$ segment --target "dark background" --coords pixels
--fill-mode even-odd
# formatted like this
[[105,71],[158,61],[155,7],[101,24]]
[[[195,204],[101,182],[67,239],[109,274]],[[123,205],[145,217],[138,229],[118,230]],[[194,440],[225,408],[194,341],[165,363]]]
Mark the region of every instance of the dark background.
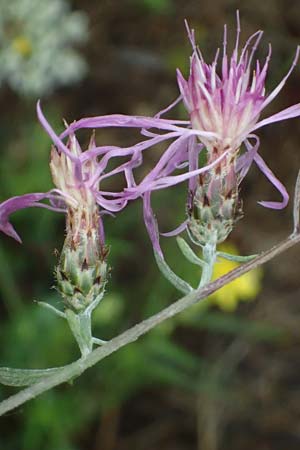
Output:
[[[1,418],[0,448],[7,450],[148,450],[158,448],[165,450],[249,450],[296,450],[300,449],[299,312],[299,248],[293,248],[264,267],[263,285],[256,299],[250,303],[241,303],[235,311],[227,314],[214,306],[202,314],[194,308],[192,313],[165,324],[133,344],[111,356],[87,372],[72,385],[61,386]],[[84,116],[114,113],[152,115],[173,101],[178,94],[175,72],[177,66],[187,75],[190,50],[183,22],[185,17],[196,30],[197,41],[208,62],[222,43],[223,24],[227,22],[231,44],[235,37],[235,10],[240,9],[243,41],[259,28],[266,31],[257,56],[265,58],[268,43],[272,42],[273,50],[266,90],[275,86],[287,71],[300,38],[300,1],[269,0],[245,2],[218,0],[205,1],[195,0],[79,0],[71,2],[71,7],[86,12],[89,20],[89,35],[86,44],[77,48],[89,64],[87,75],[77,84],[54,89],[51,93],[40,95],[45,113],[57,130],[62,129],[61,118],[71,121]],[[40,368],[67,364],[80,356],[65,323],[36,305],[33,300],[43,300],[58,306],[59,298],[53,287],[53,269],[57,261],[54,250],[62,247],[64,236],[64,220],[62,216],[38,208],[17,212],[12,219],[23,240],[22,246],[1,234],[0,260],[1,366]],[[161,276],[154,262],[150,243],[141,219],[141,204],[132,204],[115,218],[105,217],[106,236],[111,247],[110,260],[112,271],[106,298],[96,312],[94,321],[95,335],[107,340],[180,297]],[[0,89],[1,199],[27,192],[42,192],[52,187],[48,167],[50,141],[38,124],[35,114],[36,96],[22,96],[5,85]],[[229,238],[242,254],[252,254],[268,248],[291,232],[292,201],[285,211],[267,210],[256,204],[258,200],[276,199],[277,194],[259,171],[253,166],[241,188],[245,215]],[[292,195],[299,165],[299,118],[272,125],[259,131],[262,155]],[[154,201],[162,229],[169,230],[184,218],[185,185],[166,192],[156,193]],[[300,100],[300,74],[299,63],[282,92],[265,113],[269,115]],[[163,249],[176,272],[194,281],[200,276],[180,255],[173,239],[162,239]],[[110,130],[97,133],[98,141],[112,141],[124,145],[132,140],[132,133]],[[0,392],[2,399],[14,392],[13,388],[1,387]],[[185,111],[179,107],[172,115],[185,118]],[[88,136],[82,133],[82,144],[86,144]]]

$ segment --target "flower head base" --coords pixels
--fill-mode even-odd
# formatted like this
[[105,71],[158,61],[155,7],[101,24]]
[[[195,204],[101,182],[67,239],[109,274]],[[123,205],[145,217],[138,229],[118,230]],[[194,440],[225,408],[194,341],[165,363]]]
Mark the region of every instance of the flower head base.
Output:
[[91,305],[99,297],[103,295],[104,290],[107,279],[107,264],[106,260],[108,253],[108,249],[101,241],[99,233],[99,216],[97,210],[89,211],[82,208],[73,210],[71,207],[68,212],[67,221],[67,233],[64,245],[61,254],[59,264],[56,270],[57,286],[58,290],[61,294],[66,307],[77,313],[83,311]]
[[242,217],[241,201],[238,196],[238,185],[233,163],[230,161],[225,166],[221,163],[209,172],[204,174],[199,175],[193,191],[190,191],[188,202],[188,212],[187,229],[193,242],[199,245],[203,246],[207,243],[213,241],[220,243],[226,239],[232,230],[236,221]]

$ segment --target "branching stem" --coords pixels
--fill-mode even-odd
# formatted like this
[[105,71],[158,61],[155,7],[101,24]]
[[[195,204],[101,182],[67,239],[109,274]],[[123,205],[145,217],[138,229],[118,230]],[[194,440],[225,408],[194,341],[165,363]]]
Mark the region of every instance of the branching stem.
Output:
[[261,254],[251,261],[248,262],[213,282],[188,294],[158,313],[127,330],[100,347],[94,350],[84,358],[81,358],[75,362],[63,368],[59,372],[44,379],[29,387],[22,390],[16,394],[11,396],[0,404],[0,415],[12,410],[52,388],[79,376],[87,369],[91,367],[106,357],[123,347],[135,341],[140,337],[164,321],[172,317],[211,294],[233,280],[263,264],[287,250],[300,242],[300,232],[294,233],[287,238]]

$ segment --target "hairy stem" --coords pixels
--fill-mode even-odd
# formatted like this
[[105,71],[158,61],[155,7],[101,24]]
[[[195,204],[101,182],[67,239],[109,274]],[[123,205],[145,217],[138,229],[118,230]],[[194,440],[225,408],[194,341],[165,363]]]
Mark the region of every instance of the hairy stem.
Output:
[[212,238],[211,242],[208,242],[203,248],[203,259],[205,263],[202,270],[201,279],[199,284],[199,288],[201,288],[208,284],[211,280],[213,275],[213,271],[216,259],[217,254],[216,251],[216,240]]
[[287,238],[261,254],[251,261],[235,269],[229,273],[202,288],[195,290],[156,314],[129,329],[111,340],[101,347],[94,350],[87,356],[61,369],[59,373],[50,376],[23,390],[3,401],[0,405],[0,415],[12,410],[31,399],[60,384],[68,381],[82,374],[84,371],[124,346],[133,342],[159,324],[172,317],[211,294],[225,285],[253,269],[263,264],[292,247],[300,242],[300,232],[292,234]]

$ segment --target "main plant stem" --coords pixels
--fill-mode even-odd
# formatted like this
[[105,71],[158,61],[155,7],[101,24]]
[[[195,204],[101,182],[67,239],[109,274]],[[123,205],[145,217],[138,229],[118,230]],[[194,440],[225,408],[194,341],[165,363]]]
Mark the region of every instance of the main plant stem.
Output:
[[203,287],[209,283],[211,281],[213,273],[214,265],[216,261],[216,238],[214,234],[211,238],[211,240],[204,245],[202,251],[202,258],[204,262],[204,265],[202,271],[200,282],[198,287],[199,289]]
[[211,294],[225,285],[253,269],[263,264],[287,250],[300,242],[299,226],[295,224],[295,232],[290,236],[265,252],[259,255],[251,261],[240,266],[224,276],[209,284],[190,293],[163,310],[129,329],[105,344],[101,347],[96,349],[86,356],[63,368],[58,372],[23,390],[3,401],[0,405],[0,415],[12,410],[31,399],[56,386],[79,376],[87,369],[91,367],[106,357],[128,344],[133,342],[159,324],[172,317]]

